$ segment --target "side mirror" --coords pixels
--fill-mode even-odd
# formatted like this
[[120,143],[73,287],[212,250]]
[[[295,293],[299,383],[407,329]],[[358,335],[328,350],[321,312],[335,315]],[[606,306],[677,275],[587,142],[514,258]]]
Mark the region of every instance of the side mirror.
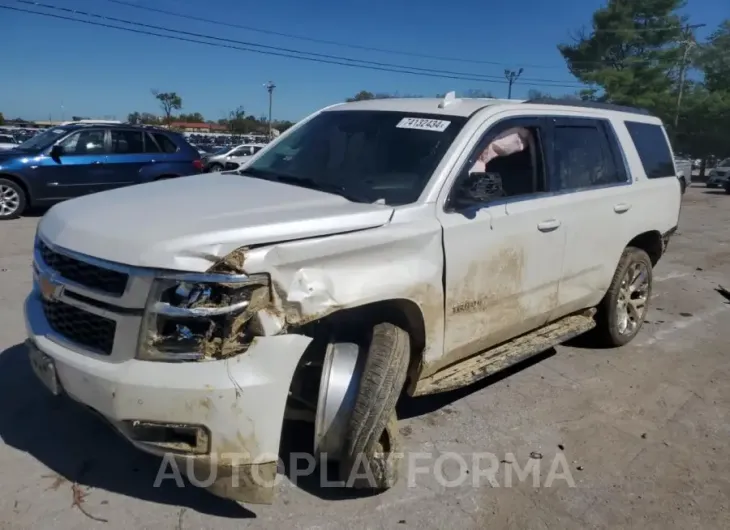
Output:
[[466,175],[460,183],[456,191],[455,204],[464,206],[476,204],[482,204],[495,199],[500,198],[505,196],[502,185],[501,177],[499,173],[489,172],[473,172]]
[[50,153],[50,157],[54,159],[55,160],[59,160],[64,153],[64,150],[62,146],[57,144],[52,147]]

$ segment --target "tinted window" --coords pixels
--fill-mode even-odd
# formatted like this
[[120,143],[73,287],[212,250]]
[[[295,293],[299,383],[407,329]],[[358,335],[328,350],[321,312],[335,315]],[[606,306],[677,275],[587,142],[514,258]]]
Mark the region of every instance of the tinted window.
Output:
[[313,118],[284,138],[247,168],[246,173],[273,178],[286,178],[289,182],[295,179],[311,187],[338,189],[351,196],[356,195],[366,201],[373,202],[381,199],[388,204],[407,204],[417,200],[443,156],[466,121],[464,117],[410,114],[382,111],[325,111]]
[[662,127],[657,125],[637,122],[625,122],[627,128],[637,150],[646,174],[648,178],[657,178],[675,176],[675,169],[669,146]]
[[160,147],[159,147],[151,134],[146,132],[145,135],[145,153],[160,153],[161,151]]
[[105,152],[104,143],[104,130],[82,130],[72,134],[65,139],[61,141],[59,145],[63,148],[63,155],[75,155],[98,154]]
[[614,184],[625,180],[623,173],[616,166],[605,131],[600,124],[585,125],[577,124],[556,125],[554,132],[554,141],[555,169],[560,189],[564,190],[586,188]]
[[144,152],[144,144],[142,131],[111,130],[111,152],[117,154],[136,154]]
[[164,134],[160,133],[154,133],[153,135],[158,144],[161,148],[164,153],[175,153],[178,149],[175,143],[168,137]]
[[253,150],[253,154],[255,154],[259,152],[262,148],[261,146],[256,146],[252,148]]

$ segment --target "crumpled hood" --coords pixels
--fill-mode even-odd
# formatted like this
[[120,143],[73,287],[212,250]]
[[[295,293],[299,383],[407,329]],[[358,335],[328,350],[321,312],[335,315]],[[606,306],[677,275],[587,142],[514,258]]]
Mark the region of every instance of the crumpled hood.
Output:
[[129,265],[189,271],[204,271],[220,258],[239,247],[334,234],[377,227],[389,223],[393,209],[385,205],[353,203],[339,196],[305,188],[232,174],[205,174],[143,184],[90,195],[57,204],[46,213],[39,225],[39,235],[52,244],[91,256]]

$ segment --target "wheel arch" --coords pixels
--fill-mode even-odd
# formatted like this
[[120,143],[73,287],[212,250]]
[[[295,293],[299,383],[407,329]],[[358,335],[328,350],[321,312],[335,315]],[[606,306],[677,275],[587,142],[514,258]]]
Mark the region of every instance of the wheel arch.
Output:
[[664,251],[664,245],[661,233],[657,230],[653,230],[644,232],[634,237],[626,246],[638,248],[646,252],[649,256],[651,260],[652,266],[656,266]]

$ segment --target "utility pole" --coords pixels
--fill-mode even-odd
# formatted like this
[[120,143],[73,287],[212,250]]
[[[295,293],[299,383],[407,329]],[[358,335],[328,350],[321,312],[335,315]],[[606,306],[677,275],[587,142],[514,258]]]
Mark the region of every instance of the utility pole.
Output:
[[523,68],[519,68],[519,70],[515,71],[513,70],[505,69],[504,73],[505,77],[508,81],[509,85],[508,92],[508,99],[511,99],[512,87],[514,83],[520,76],[523,72]]
[[264,85],[268,92],[269,96],[269,104],[268,127],[268,132],[269,140],[272,141],[272,112],[273,92],[276,86],[272,81],[270,81]]
[[682,32],[682,41],[680,42],[683,46],[684,50],[679,68],[679,82],[674,121],[674,129],[675,135],[677,130],[685,81],[686,72],[689,65],[687,60],[691,50],[696,44],[693,31],[698,28],[703,27],[707,24],[695,24],[693,25],[687,24]]

